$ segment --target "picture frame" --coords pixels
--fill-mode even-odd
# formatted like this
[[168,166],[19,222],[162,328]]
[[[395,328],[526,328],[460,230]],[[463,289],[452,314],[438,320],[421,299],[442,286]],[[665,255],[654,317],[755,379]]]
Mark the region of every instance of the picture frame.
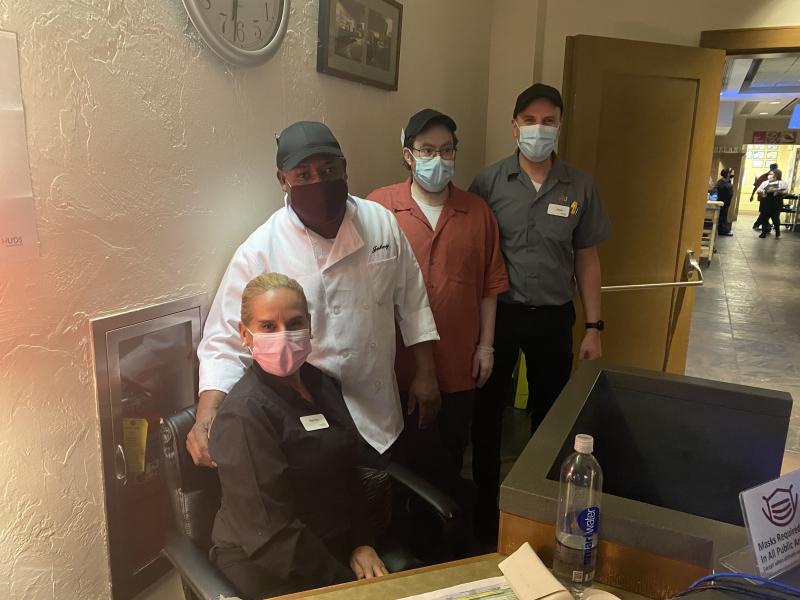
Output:
[[764,166],[764,161],[762,160],[753,160],[752,163],[752,167],[755,168],[760,168]]
[[391,91],[398,90],[403,6],[395,0],[320,0],[317,57],[317,71],[326,74]]

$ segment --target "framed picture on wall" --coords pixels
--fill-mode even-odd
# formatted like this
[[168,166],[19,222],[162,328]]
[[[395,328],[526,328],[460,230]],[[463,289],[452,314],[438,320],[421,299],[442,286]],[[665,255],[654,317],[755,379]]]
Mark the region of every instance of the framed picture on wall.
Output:
[[777,159],[778,157],[778,153],[775,149],[774,151],[767,151],[766,154],[766,158],[769,159]]
[[751,159],[753,155],[753,154],[752,150],[747,150],[746,153],[746,157],[747,159]]
[[757,168],[763,167],[764,165],[764,161],[762,160],[753,160],[752,163],[752,167]]
[[769,144],[771,145],[767,145],[766,148],[768,150],[778,150],[779,148],[780,147],[776,144]]
[[753,158],[756,159],[763,159],[765,155],[765,153],[762,149],[761,151],[757,151],[753,152]]
[[388,90],[398,90],[399,66],[403,6],[395,0],[320,0],[317,59],[317,71]]

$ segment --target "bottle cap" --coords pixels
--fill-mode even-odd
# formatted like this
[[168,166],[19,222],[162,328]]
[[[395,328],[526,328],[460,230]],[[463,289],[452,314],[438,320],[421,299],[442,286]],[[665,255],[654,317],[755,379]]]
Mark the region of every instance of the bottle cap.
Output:
[[574,450],[582,454],[591,454],[593,451],[593,445],[594,441],[592,436],[587,434],[579,434],[575,436]]

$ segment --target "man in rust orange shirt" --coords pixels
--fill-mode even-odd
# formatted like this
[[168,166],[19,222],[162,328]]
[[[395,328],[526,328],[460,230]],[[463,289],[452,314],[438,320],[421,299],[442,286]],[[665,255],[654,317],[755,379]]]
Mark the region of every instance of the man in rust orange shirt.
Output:
[[[457,143],[456,124],[449,116],[429,108],[412,115],[403,132],[403,159],[412,176],[404,182],[378,189],[368,196],[394,213],[413,250],[422,272],[440,339],[434,346],[436,373],[442,397],[442,406],[435,425],[446,453],[451,474],[460,474],[465,449],[468,442],[477,389],[485,383],[492,371],[495,316],[498,295],[508,289],[508,280],[499,241],[498,226],[490,207],[478,196],[452,185]],[[403,402],[416,370],[413,354],[399,342],[396,363],[397,379]],[[411,440],[420,425],[414,414],[415,406],[405,406],[407,435]]]

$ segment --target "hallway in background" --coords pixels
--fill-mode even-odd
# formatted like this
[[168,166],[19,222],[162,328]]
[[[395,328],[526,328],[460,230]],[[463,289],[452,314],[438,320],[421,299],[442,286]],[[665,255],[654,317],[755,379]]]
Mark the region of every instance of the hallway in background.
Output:
[[[685,375],[785,391],[792,393],[794,405],[786,447],[787,451],[800,453],[800,267],[800,234],[787,232],[777,241],[772,234],[766,239],[758,239],[758,232],[751,230],[749,219],[737,222],[734,237],[719,237],[712,263],[704,268],[704,285],[697,289]],[[790,454],[789,459],[798,458]]]

